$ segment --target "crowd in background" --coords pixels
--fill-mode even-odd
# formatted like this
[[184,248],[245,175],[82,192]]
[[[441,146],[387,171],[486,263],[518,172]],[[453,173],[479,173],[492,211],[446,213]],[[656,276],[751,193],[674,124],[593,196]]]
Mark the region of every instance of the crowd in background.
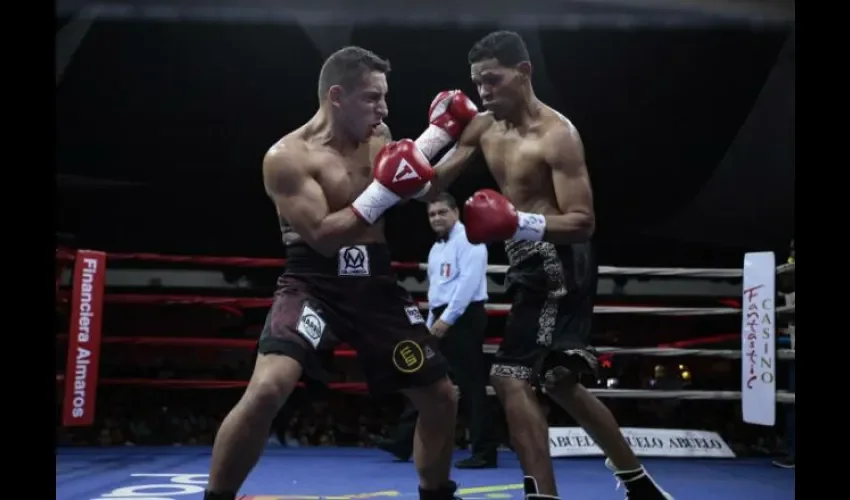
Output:
[[[103,386],[98,391],[96,424],[92,427],[68,429],[61,426],[61,392],[57,399],[57,445],[62,446],[143,446],[158,445],[175,446],[212,445],[216,429],[244,389],[178,389],[150,387]],[[322,386],[298,388],[277,418],[269,437],[269,446],[303,447],[310,446],[345,446],[372,447],[378,437],[388,437],[404,406],[399,396],[376,399],[366,395],[327,390]],[[692,401],[661,399],[604,399],[624,427],[675,428],[707,429],[718,432],[739,456],[763,456],[780,454],[784,449],[782,413],[778,413],[779,421],[775,429],[753,426],[742,423],[740,403],[728,401]],[[676,364],[651,367],[638,381],[640,387],[653,390],[716,389],[725,381],[703,375],[703,381],[682,380],[682,370]],[[573,419],[557,406],[542,398],[550,426],[575,426]],[[622,376],[599,381],[603,383],[615,380],[618,387],[636,387],[629,372],[636,372],[631,364],[623,364],[617,373]],[[499,420],[503,447],[509,446],[506,428],[498,403],[492,399],[493,416]],[[458,419],[457,448],[466,448],[465,417],[461,412]],[[160,366],[159,376],[171,376],[178,370],[174,367]]]

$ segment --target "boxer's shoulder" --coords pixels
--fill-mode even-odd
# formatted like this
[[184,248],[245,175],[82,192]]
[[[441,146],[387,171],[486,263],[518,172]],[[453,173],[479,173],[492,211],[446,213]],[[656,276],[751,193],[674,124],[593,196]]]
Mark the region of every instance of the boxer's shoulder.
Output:
[[273,173],[303,168],[306,162],[310,157],[308,145],[303,141],[293,138],[285,137],[273,145],[266,153],[263,160],[263,170],[267,173]]
[[485,111],[477,114],[466,127],[465,131],[469,130],[471,134],[479,136],[491,129],[496,122],[496,120],[490,111]]
[[264,172],[279,172],[283,171],[309,173],[313,172],[316,168],[329,163],[329,152],[327,148],[322,147],[301,134],[293,133],[284,137],[277,142],[266,152],[263,163]]
[[553,108],[545,106],[540,126],[540,136],[544,141],[557,143],[565,141],[573,142],[579,138],[578,130],[568,118]]

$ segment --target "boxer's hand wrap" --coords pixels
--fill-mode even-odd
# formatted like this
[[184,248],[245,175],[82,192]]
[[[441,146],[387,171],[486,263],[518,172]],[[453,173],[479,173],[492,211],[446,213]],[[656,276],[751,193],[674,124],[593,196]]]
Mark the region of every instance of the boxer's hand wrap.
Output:
[[523,241],[541,241],[545,235],[546,223],[546,218],[542,215],[517,211],[518,221],[517,230],[511,239]]
[[383,214],[387,210],[401,201],[401,197],[397,195],[382,185],[377,181],[373,181],[352,203],[350,208],[362,219],[370,225],[375,223]]
[[441,91],[432,101],[429,108],[429,128],[415,141],[417,146],[427,158],[432,159],[444,148],[458,139],[466,125],[474,118],[478,111],[473,102],[460,90]]
[[425,158],[413,142],[407,138],[399,141],[386,144],[377,154],[373,171],[374,180],[351,205],[352,210],[362,219],[370,224],[374,224],[383,214],[387,210],[403,199],[417,194],[428,188],[433,177],[433,171],[427,158]]
[[432,159],[443,149],[447,146],[452,143],[453,139],[449,134],[442,129],[434,125],[430,125],[415,141],[415,144],[425,157]]

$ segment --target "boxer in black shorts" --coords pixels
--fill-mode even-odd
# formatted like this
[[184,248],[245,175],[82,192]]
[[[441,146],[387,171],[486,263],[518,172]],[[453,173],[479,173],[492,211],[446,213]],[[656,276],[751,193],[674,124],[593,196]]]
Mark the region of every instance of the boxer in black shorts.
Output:
[[280,139],[264,156],[263,177],[266,193],[275,205],[287,248],[287,268],[280,280],[259,344],[254,371],[244,394],[222,423],[215,439],[205,500],[235,500],[237,492],[262,453],[274,418],[303,374],[314,375],[319,371],[315,352],[330,335],[353,346],[366,373],[368,386],[373,393],[402,391],[419,413],[413,452],[419,478],[420,499],[450,500],[457,488],[450,478],[457,400],[445,363],[417,308],[392,273],[381,214],[396,204],[425,191],[433,174],[428,158],[454,141],[476,110],[464,95],[453,92],[442,93],[431,103],[429,128],[415,142],[408,139],[392,142],[385,124],[388,62],[360,47],[346,47],[328,57],[319,75],[319,110],[307,123]]
[[314,353],[328,336],[349,344],[357,351],[372,394],[386,394],[412,387],[425,387],[446,377],[447,363],[438,350],[438,339],[430,335],[419,309],[407,291],[400,286],[391,268],[389,249],[383,244],[358,245],[341,248],[338,256],[327,258],[302,242],[288,247],[286,272],[280,277],[275,297],[259,341],[259,352],[266,354],[283,354],[299,362],[308,376],[319,376],[322,368],[317,366]]
[[481,152],[501,192],[486,189],[477,191],[465,204],[463,214],[469,240],[473,243],[505,242],[510,265],[507,280],[515,295],[505,337],[491,369],[491,382],[505,410],[512,441],[526,477],[526,495],[556,497],[557,489],[549,450],[548,427],[532,388],[539,382],[544,385],[547,395],[565,409],[607,455],[609,466],[632,500],[669,500],[673,497],[654,482],[630,448],[610,410],[581,383],[583,377],[596,373],[596,358],[588,347],[596,280],[590,242],[595,229],[593,195],[581,139],[572,122],[537,98],[531,84],[532,68],[526,46],[517,33],[502,31],[489,34],[475,44],[469,53],[471,76],[487,111],[479,114],[467,125],[455,148],[436,168],[435,178],[425,200],[447,187],[476,155]]
[[597,282],[597,265],[589,242],[558,246],[547,242],[510,241],[505,244],[510,266],[506,274],[506,288],[513,301],[507,321],[504,338],[495,356],[491,371],[492,376],[505,376],[532,381],[537,375],[544,375],[556,360],[550,353],[558,352],[578,379],[594,384],[598,361],[592,350],[588,348]]

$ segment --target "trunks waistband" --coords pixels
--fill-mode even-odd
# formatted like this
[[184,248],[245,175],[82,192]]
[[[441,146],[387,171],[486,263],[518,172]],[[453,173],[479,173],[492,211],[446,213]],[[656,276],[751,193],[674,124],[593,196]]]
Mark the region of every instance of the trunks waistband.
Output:
[[320,274],[330,276],[353,277],[390,276],[394,274],[392,268],[389,247],[385,244],[366,244],[343,246],[331,257],[324,256],[303,242],[287,246],[286,269],[283,275]]

